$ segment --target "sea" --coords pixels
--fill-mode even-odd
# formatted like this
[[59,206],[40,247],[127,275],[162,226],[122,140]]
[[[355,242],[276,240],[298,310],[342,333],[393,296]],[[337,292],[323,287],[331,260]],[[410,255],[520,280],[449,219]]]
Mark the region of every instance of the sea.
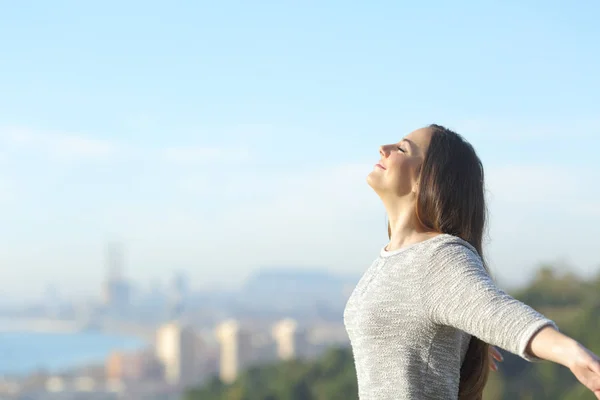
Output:
[[72,368],[94,364],[103,364],[105,359],[114,350],[133,350],[141,348],[147,345],[143,340],[133,337],[106,334],[101,332],[90,331],[69,333],[64,332],[48,333],[18,332],[0,332],[0,376],[23,376],[42,369],[49,372],[58,373]]

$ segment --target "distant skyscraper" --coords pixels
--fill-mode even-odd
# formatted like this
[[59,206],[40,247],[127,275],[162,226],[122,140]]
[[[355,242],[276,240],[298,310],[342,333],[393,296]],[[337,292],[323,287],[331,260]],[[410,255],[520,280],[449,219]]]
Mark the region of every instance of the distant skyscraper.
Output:
[[225,383],[232,383],[237,379],[239,371],[246,367],[252,356],[253,347],[252,346],[250,333],[242,329],[236,320],[229,320],[218,325],[215,332],[217,340],[220,344],[219,371],[219,377]]
[[168,383],[176,385],[178,384],[189,385],[197,383],[198,375],[198,368],[199,342],[196,334],[191,328],[182,326],[177,323],[170,323],[160,327],[156,336],[156,354],[163,364],[164,368],[165,379]]
[[106,251],[106,266],[108,274],[107,278],[103,285],[103,303],[109,308],[115,310],[122,310],[128,308],[130,301],[130,293],[131,289],[129,284],[124,277],[124,253],[122,245],[116,242],[108,244]]
[[124,250],[122,244],[118,242],[112,242],[107,245],[106,251],[106,264],[108,271],[109,279],[117,281],[123,279],[124,259]]
[[170,318],[175,319],[179,318],[183,312],[187,298],[188,294],[188,279],[184,272],[177,272],[174,276],[169,289],[169,308]]
[[182,271],[176,272],[173,278],[173,287],[174,291],[181,295],[183,297],[187,296],[189,285],[189,279],[186,273]]
[[272,334],[276,344],[278,357],[283,360],[289,360],[301,357],[307,352],[307,342],[306,333],[304,330],[300,330],[296,321],[292,319],[284,319],[275,324],[272,329]]

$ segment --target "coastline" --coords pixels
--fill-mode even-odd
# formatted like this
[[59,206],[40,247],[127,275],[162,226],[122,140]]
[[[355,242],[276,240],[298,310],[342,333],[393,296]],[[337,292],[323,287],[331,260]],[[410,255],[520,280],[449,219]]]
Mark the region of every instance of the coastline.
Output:
[[113,329],[85,329],[84,325],[77,324],[72,321],[40,320],[24,320],[15,319],[10,321],[0,320],[0,353],[4,354],[0,362],[0,377],[22,377],[41,371],[50,374],[56,374],[67,373],[71,370],[93,366],[104,365],[106,359],[112,351],[132,351],[141,350],[148,347],[151,343],[146,335],[137,335],[130,330],[121,331]]
[[131,336],[147,341],[151,341],[154,339],[155,327],[116,321],[113,322],[93,323],[87,323],[75,320],[71,320],[47,318],[14,318],[0,317],[0,333],[20,332],[43,333],[69,333],[100,332],[106,335]]
[[82,331],[82,326],[73,321],[64,320],[42,319],[38,318],[34,319],[18,318],[13,319],[0,319],[0,333],[24,332],[37,333],[78,333]]

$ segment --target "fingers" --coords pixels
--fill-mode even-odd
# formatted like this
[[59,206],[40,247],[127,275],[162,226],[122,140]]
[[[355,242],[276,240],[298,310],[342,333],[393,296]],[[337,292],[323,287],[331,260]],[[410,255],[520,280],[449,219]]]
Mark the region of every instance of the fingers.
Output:
[[498,366],[495,361],[503,362],[503,358],[499,351],[493,346],[489,346],[490,364],[490,369],[493,371],[498,371]]
[[594,371],[589,370],[584,373],[580,381],[597,396],[600,395],[600,374],[595,373]]
[[600,376],[600,359],[596,358],[591,362],[590,369]]
[[499,351],[494,346],[490,346],[490,353],[494,359],[501,362],[503,361],[503,357]]

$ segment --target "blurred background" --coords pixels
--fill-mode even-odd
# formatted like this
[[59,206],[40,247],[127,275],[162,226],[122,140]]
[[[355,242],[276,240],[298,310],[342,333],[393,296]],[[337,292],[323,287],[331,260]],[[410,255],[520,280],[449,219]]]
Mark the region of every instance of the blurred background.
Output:
[[[600,4],[596,1],[463,1],[459,2],[245,1],[46,1],[0,2],[0,399],[106,399],[269,400],[356,399],[356,378],[342,318],[344,304],[362,273],[386,243],[385,211],[364,180],[378,158],[378,145],[395,142],[414,129],[434,122],[455,129],[473,143],[486,167],[490,220],[486,249],[493,276],[501,287],[557,321],[562,330],[600,353],[600,256],[598,249],[600,218],[600,108]],[[508,354],[488,385],[487,399],[593,399],[565,368],[547,363],[531,364]]]

